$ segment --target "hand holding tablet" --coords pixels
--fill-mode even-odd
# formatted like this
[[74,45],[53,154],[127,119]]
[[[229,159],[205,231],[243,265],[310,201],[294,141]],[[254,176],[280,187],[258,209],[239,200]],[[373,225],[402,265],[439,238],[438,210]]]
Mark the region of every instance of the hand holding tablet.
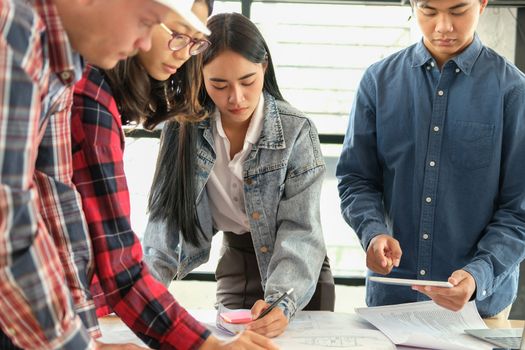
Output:
[[367,278],[370,281],[388,284],[411,286],[415,285],[420,286],[429,286],[449,288],[455,287],[447,281],[438,281],[424,280],[408,279],[394,278],[384,277],[372,276]]

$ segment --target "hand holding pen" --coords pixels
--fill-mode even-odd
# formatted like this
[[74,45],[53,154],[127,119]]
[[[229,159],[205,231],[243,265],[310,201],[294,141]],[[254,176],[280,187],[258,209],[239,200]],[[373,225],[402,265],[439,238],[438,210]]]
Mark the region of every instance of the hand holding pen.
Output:
[[251,310],[254,320],[246,326],[246,328],[260,334],[270,337],[275,337],[281,334],[286,328],[288,324],[288,319],[281,308],[277,307],[277,306],[282,300],[293,292],[293,288],[292,288],[280,296],[280,297],[270,304],[267,303],[263,300],[258,300],[254,305]]
[[271,312],[285,297],[289,295],[293,292],[293,287],[283,294],[271,304],[270,304],[268,308],[266,308],[262,313],[261,312],[257,318],[257,320],[261,319],[262,318]]

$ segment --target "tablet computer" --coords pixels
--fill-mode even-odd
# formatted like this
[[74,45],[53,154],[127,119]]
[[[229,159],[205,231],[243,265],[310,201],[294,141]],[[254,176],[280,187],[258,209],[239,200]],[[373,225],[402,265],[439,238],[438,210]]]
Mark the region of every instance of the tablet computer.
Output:
[[470,335],[481,339],[496,345],[504,349],[525,349],[525,341],[521,339],[525,336],[525,327],[523,328],[516,328],[494,329],[465,329],[465,332]]
[[377,282],[381,283],[398,285],[413,286],[411,285],[424,286],[431,286],[440,287],[451,288],[454,286],[447,281],[438,281],[426,280],[408,279],[394,278],[374,276],[368,277],[369,281]]

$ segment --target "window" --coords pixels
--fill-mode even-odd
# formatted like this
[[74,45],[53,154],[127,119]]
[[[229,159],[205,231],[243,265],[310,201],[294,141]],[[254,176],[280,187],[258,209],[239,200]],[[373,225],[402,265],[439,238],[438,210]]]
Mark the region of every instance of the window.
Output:
[[340,4],[253,3],[250,17],[258,25],[269,44],[274,60],[277,77],[284,96],[287,100],[312,118],[321,134],[345,134],[347,118],[357,86],[364,71],[371,63],[405,47],[413,42],[409,18],[411,12],[409,7],[394,6],[371,6]]

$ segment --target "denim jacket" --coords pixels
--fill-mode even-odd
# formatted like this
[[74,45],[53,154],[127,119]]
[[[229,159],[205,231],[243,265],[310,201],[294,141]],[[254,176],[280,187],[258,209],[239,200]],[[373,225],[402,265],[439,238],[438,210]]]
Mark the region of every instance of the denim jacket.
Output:
[[[302,113],[283,101],[276,100],[265,92],[263,129],[260,138],[243,164],[245,211],[250,222],[250,228],[266,301],[271,303],[292,286],[295,291],[279,305],[290,318],[307,304],[314,293],[321,268],[326,252],[320,221],[320,195],[325,169],[317,132],[310,120]],[[167,285],[174,278],[181,279],[192,270],[208,260],[213,235],[216,231],[213,226],[206,185],[216,160],[210,119],[199,123],[196,164],[196,205],[199,222],[205,238],[198,247],[182,240],[180,233],[168,232],[163,222],[148,221],[144,241],[145,260],[157,278]],[[165,135],[164,139],[177,135]]]

